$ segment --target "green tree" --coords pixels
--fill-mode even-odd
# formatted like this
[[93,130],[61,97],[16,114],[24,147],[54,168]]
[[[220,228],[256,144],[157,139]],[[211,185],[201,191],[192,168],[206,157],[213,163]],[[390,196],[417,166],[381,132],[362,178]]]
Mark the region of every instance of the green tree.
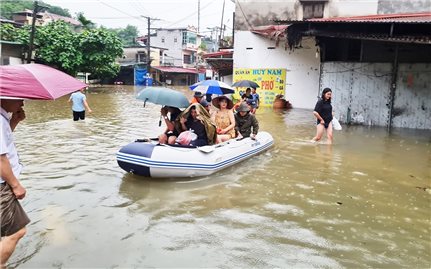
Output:
[[0,39],[6,41],[18,41],[18,34],[19,28],[14,27],[12,24],[7,23],[4,23],[0,24]]
[[129,46],[136,45],[136,38],[138,37],[139,33],[139,32],[136,26],[128,25],[127,24],[126,28],[111,29],[111,31],[114,31],[121,40],[124,46]]
[[207,49],[207,44],[203,41],[202,41],[199,47],[202,51],[206,51]]
[[72,17],[68,9],[64,9],[58,6],[54,6],[41,2],[40,4],[48,7],[48,12],[59,15],[67,17]]
[[78,14],[77,12],[77,19],[82,25],[84,29],[92,29],[96,28],[96,24],[89,20],[84,16],[83,12],[79,12]]
[[12,19],[13,13],[21,11],[28,9],[32,10],[33,8],[33,1],[29,0],[17,0],[15,1],[2,1],[0,11],[0,15],[8,19]]
[[69,24],[68,24],[63,21],[56,21],[42,27],[37,27],[35,36],[36,54],[36,61],[52,66],[64,71],[69,74],[74,75],[79,71],[83,61],[83,57],[77,33],[73,32]]
[[119,71],[119,65],[115,63],[116,58],[122,56],[123,52],[121,40],[113,33],[103,28],[93,29],[85,30],[79,34],[80,50],[83,56],[83,62],[80,71],[92,73],[92,77],[101,78],[107,78],[114,77]]

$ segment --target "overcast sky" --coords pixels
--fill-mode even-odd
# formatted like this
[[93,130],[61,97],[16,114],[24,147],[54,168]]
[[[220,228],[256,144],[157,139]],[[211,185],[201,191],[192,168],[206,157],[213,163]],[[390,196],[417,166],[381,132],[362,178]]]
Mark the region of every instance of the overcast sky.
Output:
[[[147,20],[140,16],[146,16],[159,19],[152,22],[152,27],[173,28],[185,27],[189,25],[198,26],[198,0],[95,0],[44,0],[46,3],[68,9],[73,17],[79,12],[83,12],[85,17],[99,25],[103,25],[110,28],[125,28],[128,24],[138,27],[140,34],[146,34],[147,28]],[[220,27],[223,7],[223,0],[200,0],[200,32],[206,35],[210,34],[207,27]],[[226,25],[226,35],[230,35],[232,31],[233,13],[236,5],[230,0],[225,0],[225,7],[224,18],[223,20]]]

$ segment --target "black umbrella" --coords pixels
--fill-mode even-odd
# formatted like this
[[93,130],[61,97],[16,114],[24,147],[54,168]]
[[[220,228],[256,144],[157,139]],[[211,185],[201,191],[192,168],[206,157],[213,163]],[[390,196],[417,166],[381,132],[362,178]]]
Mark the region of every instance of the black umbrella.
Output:
[[232,87],[240,87],[251,88],[255,88],[255,89],[259,87],[259,86],[256,82],[248,80],[241,80],[239,81],[238,81],[233,84],[232,83]]

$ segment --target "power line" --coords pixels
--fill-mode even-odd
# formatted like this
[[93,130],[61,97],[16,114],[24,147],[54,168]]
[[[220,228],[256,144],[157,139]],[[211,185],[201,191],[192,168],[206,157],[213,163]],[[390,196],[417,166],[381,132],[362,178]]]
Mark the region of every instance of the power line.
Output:
[[[194,12],[177,21],[176,21],[171,24],[167,26],[167,28],[171,27],[178,23],[183,21],[198,13],[199,12],[195,11]],[[200,9],[203,10],[214,2],[216,0],[214,0],[210,2]]]
[[119,9],[108,4],[103,2],[100,0],[98,0],[100,3],[115,10],[117,10],[117,11],[130,17],[136,19],[140,21],[144,21],[141,18],[141,17],[134,16]]

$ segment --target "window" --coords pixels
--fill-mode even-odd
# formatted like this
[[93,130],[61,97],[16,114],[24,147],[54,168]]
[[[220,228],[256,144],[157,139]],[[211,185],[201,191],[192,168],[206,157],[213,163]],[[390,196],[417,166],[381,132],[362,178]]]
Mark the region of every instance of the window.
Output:
[[162,43],[165,43],[165,37],[162,37],[161,40]]
[[136,62],[146,62],[146,53],[144,52],[138,52],[136,55]]
[[175,43],[177,43],[177,37],[175,37],[174,40]]
[[196,44],[196,40],[197,38],[196,33],[184,31],[182,34],[183,40],[182,39],[182,44],[185,45],[189,43],[192,44]]
[[191,55],[184,55],[183,60],[184,64],[191,64],[192,63],[191,58],[192,58]]
[[182,45],[188,44],[187,43],[187,32],[183,32],[182,35]]
[[327,0],[300,0],[303,7],[303,19],[318,18],[323,18],[324,12],[324,6],[326,1],[327,3]]
[[2,58],[2,65],[9,65],[10,63],[10,58],[6,56],[5,58]]

